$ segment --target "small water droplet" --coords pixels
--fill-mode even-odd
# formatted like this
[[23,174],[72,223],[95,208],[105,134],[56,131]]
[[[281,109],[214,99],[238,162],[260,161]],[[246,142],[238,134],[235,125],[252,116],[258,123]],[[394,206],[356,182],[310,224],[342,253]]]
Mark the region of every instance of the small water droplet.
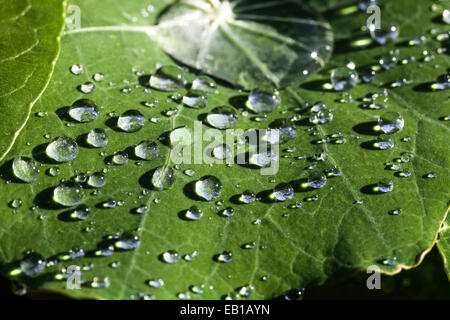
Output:
[[354,70],[347,67],[340,67],[335,69],[334,69],[331,75],[330,79],[332,84],[335,91],[346,91],[351,89],[357,85],[359,77],[357,71]]
[[93,80],[97,82],[99,82],[103,81],[104,77],[104,74],[100,73],[95,73],[93,76]]
[[277,186],[276,187],[270,196],[271,199],[276,200],[282,202],[292,199],[294,195],[294,190],[291,185],[287,183],[284,183]]
[[396,26],[391,26],[387,28],[375,29],[377,28],[371,28],[370,30],[370,34],[373,40],[379,44],[380,45],[384,45],[391,41],[396,40],[398,37],[400,33],[399,28]]
[[213,148],[212,153],[211,153],[214,158],[219,160],[223,160],[231,158],[233,155],[233,151],[228,145],[222,144]]
[[23,201],[20,199],[15,199],[11,201],[10,200],[9,206],[14,209],[19,209],[22,205]]
[[401,131],[404,127],[404,120],[400,113],[394,112],[388,112],[379,117],[377,129],[384,133],[385,134],[392,134]]
[[128,154],[124,152],[118,152],[114,154],[112,158],[113,163],[117,165],[124,165],[128,163]]
[[216,261],[223,263],[228,263],[232,261],[232,252],[228,251],[224,251],[216,256]]
[[96,88],[94,83],[90,82],[86,82],[78,87],[78,88],[82,93],[87,94],[94,92]]
[[85,220],[89,218],[90,214],[90,210],[87,206],[83,205],[82,205],[78,207],[70,213],[70,217],[77,220]]
[[179,253],[173,250],[169,250],[169,251],[163,253],[162,256],[163,261],[169,264],[173,264],[178,262],[180,258]]
[[206,93],[218,93],[217,86],[214,80],[206,76],[198,76],[192,83],[191,89],[193,90],[200,91]]
[[377,193],[388,193],[393,191],[394,187],[394,185],[392,181],[381,181],[383,182],[379,182],[376,186],[373,187],[373,191]]
[[70,69],[71,73],[75,75],[79,75],[84,73],[84,67],[80,64],[75,64],[73,65],[72,65]]
[[131,232],[127,232],[123,234],[122,234],[120,238],[115,242],[114,246],[119,249],[124,250],[133,250],[139,247],[141,242],[139,238],[135,233]]
[[193,221],[197,221],[201,219],[203,217],[203,213],[198,207],[194,206],[187,210],[186,209],[185,216],[186,218]]
[[310,187],[314,189],[318,189],[322,188],[326,185],[327,179],[327,177],[323,172],[319,171],[318,172],[314,172],[309,175],[307,185],[306,183],[306,187]]
[[159,153],[159,149],[158,145],[154,142],[149,140],[145,141],[143,141],[135,147],[135,153],[138,158],[145,160],[153,160],[158,158]]
[[182,100],[183,104],[191,108],[198,109],[202,109],[206,107],[208,103],[208,99],[202,92],[190,90],[185,96],[183,96]]
[[106,131],[102,129],[96,128],[98,129],[93,129],[88,133],[87,138],[86,140],[88,144],[96,148],[101,148],[105,147],[108,143],[108,137]]
[[53,200],[63,206],[69,207],[74,206],[80,204],[83,198],[83,193],[84,195],[83,189],[79,183],[70,181],[62,182],[59,186],[54,189],[53,194]]
[[252,191],[246,190],[239,196],[239,200],[241,203],[248,204],[253,203],[255,200],[256,202],[256,196]]
[[164,286],[164,282],[163,279],[159,278],[157,279],[153,279],[148,281],[148,285],[153,288],[160,288]]
[[34,277],[38,275],[43,272],[46,266],[46,261],[41,255],[37,253],[32,252],[27,254],[25,258],[20,262],[20,268],[24,274],[30,277]]
[[104,174],[100,172],[98,172],[93,174],[88,178],[87,183],[88,185],[95,188],[102,188],[106,183],[106,179]]

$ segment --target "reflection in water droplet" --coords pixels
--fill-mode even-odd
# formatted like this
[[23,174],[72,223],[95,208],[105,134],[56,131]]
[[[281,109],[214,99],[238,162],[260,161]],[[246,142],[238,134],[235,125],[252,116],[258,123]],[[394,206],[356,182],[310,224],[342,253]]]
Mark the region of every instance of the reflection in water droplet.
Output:
[[380,150],[385,150],[390,149],[394,147],[394,142],[392,139],[385,136],[381,136],[374,142],[373,147]]
[[46,148],[46,154],[52,159],[58,162],[68,162],[74,160],[78,154],[78,146],[76,142],[72,138],[66,137],[59,137],[49,144]]
[[228,207],[224,209],[219,212],[220,215],[224,217],[232,217],[234,214],[234,209],[232,207]]
[[246,190],[240,195],[239,200],[241,202],[245,204],[249,204],[254,202],[255,200],[256,202],[256,196],[252,191]]
[[310,188],[318,189],[322,188],[326,185],[327,179],[326,175],[323,172],[320,171],[311,173],[308,179],[307,186],[312,187]]
[[258,114],[263,113],[270,113],[274,111],[278,108],[281,103],[281,98],[280,94],[278,90],[272,87],[268,86],[265,86],[252,90],[248,98],[246,105],[249,109]]
[[398,37],[400,33],[399,28],[395,26],[391,26],[388,28],[384,28],[380,29],[372,28],[370,30],[370,34],[372,38],[372,39],[380,45],[384,45],[391,41],[396,40]]
[[69,207],[74,206],[80,204],[83,198],[83,189],[79,183],[70,181],[62,182],[59,186],[54,189],[53,193],[53,197],[54,201],[64,206]]
[[97,119],[99,115],[99,110],[97,106],[94,101],[87,99],[80,99],[73,103],[68,112],[71,118],[78,122],[84,123],[91,122]]
[[373,186],[373,191],[379,193],[388,193],[393,191],[394,187],[394,185],[392,181],[381,181],[383,182],[379,182],[374,188]]
[[206,176],[196,182],[195,185],[195,190],[196,194],[202,198],[207,201],[211,201],[216,199],[220,197],[222,190],[222,185],[221,183],[216,177],[212,176]]
[[331,110],[329,110],[327,106],[322,103],[318,103],[311,107],[310,112],[309,122],[312,124],[325,124],[330,122],[333,120],[334,116]]
[[9,206],[14,209],[19,209],[22,205],[23,201],[20,199],[15,199],[11,201],[10,200]]
[[87,136],[87,140],[86,140],[88,144],[96,148],[101,148],[105,147],[108,143],[108,137],[106,131],[102,129],[92,129],[88,134]]
[[262,137],[262,141],[267,141],[271,144],[284,144],[296,138],[297,134],[297,130],[294,123],[287,119],[277,119],[270,124],[270,130],[266,130],[266,135]]
[[139,131],[145,124],[145,118],[139,111],[135,110],[129,110],[124,113],[119,117],[117,122],[117,126],[125,132],[129,132],[130,133]]
[[207,123],[213,127],[221,130],[230,129],[236,126],[238,120],[238,116],[232,107],[226,106],[215,107],[207,116],[206,119]]
[[186,76],[185,72],[182,68],[175,66],[163,66],[153,75],[150,78],[149,84],[152,88],[163,91],[176,91],[183,88],[186,84]]
[[117,165],[124,165],[128,163],[128,154],[124,152],[118,152],[114,154],[112,158],[113,163]]
[[24,182],[30,183],[36,181],[40,175],[40,171],[35,162],[30,158],[22,157],[18,157],[13,160],[12,167],[14,176]]

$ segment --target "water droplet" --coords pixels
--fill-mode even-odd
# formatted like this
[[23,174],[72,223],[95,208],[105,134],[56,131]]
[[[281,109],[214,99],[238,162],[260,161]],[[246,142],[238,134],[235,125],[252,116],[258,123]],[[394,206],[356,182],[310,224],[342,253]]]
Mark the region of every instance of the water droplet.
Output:
[[311,107],[310,112],[309,122],[312,124],[325,124],[330,122],[333,120],[334,116],[331,110],[329,110],[327,106],[322,103],[318,103]]
[[27,254],[25,258],[20,262],[20,267],[23,273],[28,276],[30,277],[34,277],[38,275],[43,272],[46,266],[46,261],[41,255],[37,253],[32,252]]
[[91,122],[97,119],[99,115],[99,110],[97,106],[94,101],[87,99],[81,99],[74,102],[68,111],[70,117],[76,121],[83,123]]
[[64,206],[69,207],[74,206],[80,204],[83,198],[83,189],[79,183],[70,181],[62,182],[59,186],[54,189],[53,193],[53,197],[54,201]]
[[9,203],[9,205],[10,207],[15,209],[19,209],[22,205],[23,201],[20,199],[15,199],[13,200]]
[[378,129],[384,133],[385,134],[392,134],[398,132],[402,130],[404,126],[404,120],[400,113],[394,112],[388,112],[379,117],[378,121],[378,125],[376,129]]
[[177,294],[177,297],[181,300],[188,300],[190,299],[190,295],[189,293],[185,293],[181,292]]
[[394,185],[392,181],[382,181],[381,183],[380,181],[377,185],[373,187],[373,191],[379,193],[388,193],[393,191],[394,187]]
[[24,182],[30,183],[36,181],[40,175],[40,171],[35,162],[30,158],[22,157],[18,157],[13,160],[12,167],[14,176]]
[[85,220],[89,218],[90,214],[90,210],[87,206],[83,205],[82,205],[78,207],[70,214],[71,219],[72,218],[78,220]]
[[256,243],[254,242],[250,242],[248,243],[247,243],[243,245],[242,246],[243,249],[254,249],[256,247]]
[[268,86],[264,86],[259,88],[252,90],[249,95],[246,105],[249,109],[258,114],[263,113],[270,113],[274,111],[278,108],[281,103],[281,97],[279,91],[272,87]]
[[251,154],[249,161],[250,164],[257,166],[261,168],[267,168],[271,166],[274,163],[278,162],[278,156],[275,152],[269,151],[265,151],[267,152],[255,153]]
[[284,183],[277,186],[276,187],[273,192],[270,196],[271,199],[276,200],[283,202],[292,199],[294,195],[294,190],[291,185],[287,183]]
[[322,188],[326,185],[327,179],[326,175],[322,172],[318,171],[320,172],[317,172],[311,173],[309,177],[308,178],[307,187],[310,187],[314,189],[318,189]]
[[335,91],[346,91],[351,89],[357,85],[359,77],[357,72],[354,70],[347,67],[340,67],[335,69],[334,69],[331,75],[330,79],[332,84]]
[[250,285],[245,285],[247,286],[243,286],[237,289],[236,292],[237,292],[239,296],[244,297],[249,297],[254,294],[254,286]]
[[175,173],[173,169],[171,167],[167,166],[160,166],[154,171],[151,182],[154,187],[159,190],[166,190],[170,188],[174,185],[175,181]]
[[87,138],[87,143],[92,146],[96,148],[101,148],[105,147],[108,143],[108,137],[106,131],[102,129],[93,129],[88,133]]
[[94,92],[96,88],[94,83],[90,82],[86,82],[78,87],[81,92],[87,94]]
[[131,110],[124,112],[118,119],[117,124],[119,128],[126,132],[130,133],[139,131],[145,124],[145,118],[139,111],[135,110]]
[[232,261],[232,252],[228,251],[225,251],[217,255],[216,260],[219,262],[224,263],[228,263]]
[[266,130],[266,135],[261,140],[266,141],[272,144],[284,144],[296,138],[297,134],[297,130],[295,124],[287,119],[277,119],[270,124],[270,130]]
[[164,66],[158,69],[156,73],[150,77],[149,83],[152,88],[163,91],[176,91],[183,88],[186,84],[186,75],[183,69],[176,66]]
[[190,177],[193,177],[194,176],[196,172],[192,169],[186,169],[184,172],[184,174]]
[[203,213],[198,207],[194,206],[187,210],[186,209],[185,216],[186,218],[193,221],[197,221],[201,219],[203,217]]
[[232,217],[234,214],[234,209],[232,207],[228,207],[224,209],[219,212],[220,215],[224,217]]
[[380,150],[385,150],[390,149],[394,147],[394,141],[390,138],[386,136],[379,136],[375,142],[374,141],[373,147]]
[[232,157],[233,155],[233,150],[227,145],[223,144],[223,145],[216,146],[212,151],[212,155],[215,159],[222,160],[228,159]]
[[165,262],[169,264],[173,264],[178,262],[180,258],[179,253],[173,250],[168,250],[170,251],[165,252],[162,254],[162,258],[164,261]]
[[442,18],[443,22],[447,23],[445,24],[450,24],[450,10],[446,10],[448,9],[444,10],[442,14]]
[[380,45],[384,45],[391,41],[396,40],[398,37],[400,33],[399,28],[395,26],[391,26],[388,28],[383,28],[379,29],[373,28],[370,29],[370,34],[373,40],[379,44]]
[[435,90],[445,90],[449,88],[450,88],[450,74],[445,74],[438,77],[436,83],[435,83],[430,87]]
[[103,173],[99,172],[93,174],[88,178],[87,183],[88,185],[95,188],[102,188],[106,183],[106,179]]
[[171,132],[169,136],[170,143],[172,147],[179,146],[179,147],[184,146],[188,146],[192,144],[191,133],[190,129],[186,127],[181,127],[173,130]]
[[215,107],[207,116],[206,119],[207,123],[213,127],[221,130],[230,129],[236,126],[238,120],[238,116],[232,107],[226,106]]
[[254,202],[255,200],[256,202],[256,196],[252,191],[246,190],[240,195],[239,200],[241,202],[245,204],[249,204]]
[[434,179],[438,176],[434,173],[428,173],[425,177],[428,179]]
[[143,141],[135,147],[135,153],[138,158],[145,160],[153,160],[158,158],[159,153],[159,149],[158,145],[154,142],[149,140],[145,141]]
[[194,285],[190,287],[190,290],[195,294],[201,294],[203,293],[203,289],[202,291],[201,287]]
[[220,197],[222,190],[222,185],[221,183],[216,177],[212,176],[206,176],[196,182],[195,185],[195,190],[196,194],[202,198],[207,201],[211,201],[216,199]]
[[402,209],[397,209],[389,211],[390,216],[391,215],[393,215],[397,216],[402,214]]
[[122,236],[114,244],[116,248],[123,250],[133,250],[139,247],[139,246],[141,242],[139,238],[136,234],[131,232],[129,232],[122,234]]
[[124,165],[128,163],[128,154],[124,152],[118,152],[114,154],[112,158],[113,163],[117,165]]
[[93,80],[97,82],[99,82],[103,81],[104,77],[105,76],[101,73],[95,73],[93,76]]
[[94,280],[92,282],[91,280],[90,287],[98,289],[101,288],[108,288],[110,285],[110,279],[107,277],[105,277],[102,281],[100,278],[96,277],[92,279]]
[[75,65],[72,65],[70,69],[71,73],[73,73],[75,75],[79,75],[84,73],[84,67],[82,65],[78,64],[73,64]]
[[192,82],[192,86],[191,89],[193,90],[200,91],[206,93],[218,93],[217,86],[214,80],[206,76],[199,76]]
[[78,146],[74,139],[67,137],[59,137],[49,144],[46,148],[46,154],[52,159],[58,162],[68,162],[73,160],[77,157],[78,153]]
[[164,286],[164,282],[163,279],[159,278],[157,279],[153,279],[148,281],[148,285],[153,288],[159,288]]
[[57,167],[52,167],[48,169],[48,174],[54,177],[58,176],[60,173],[60,169]]
[[206,107],[208,103],[208,99],[202,92],[196,91],[191,91],[184,96],[183,96],[182,100],[183,104],[191,108],[198,109],[202,109]]

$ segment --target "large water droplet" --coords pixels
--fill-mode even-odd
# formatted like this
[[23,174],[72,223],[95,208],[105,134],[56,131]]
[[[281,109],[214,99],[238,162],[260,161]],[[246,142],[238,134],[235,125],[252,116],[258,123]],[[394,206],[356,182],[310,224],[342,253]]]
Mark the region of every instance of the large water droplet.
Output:
[[270,124],[270,130],[267,131],[267,135],[262,140],[267,141],[271,144],[284,144],[296,138],[297,134],[297,130],[295,124],[291,121],[287,119],[277,119]]
[[184,96],[183,95],[182,103],[191,108],[198,109],[202,109],[206,107],[208,102],[208,100],[206,96],[201,92],[197,91],[190,91],[189,93]]
[[183,88],[186,84],[186,76],[185,72],[182,68],[175,66],[163,66],[153,75],[150,77],[150,81],[149,83],[152,88],[163,91],[176,91]]
[[58,162],[68,162],[74,160],[78,154],[78,146],[75,140],[71,138],[67,137],[59,137],[49,144],[46,148],[46,153],[49,157]]
[[223,144],[223,145],[216,146],[212,151],[212,155],[215,159],[222,160],[228,159],[232,157],[233,155],[233,150],[227,145]]
[[212,176],[206,176],[196,182],[195,185],[195,190],[196,194],[202,198],[207,201],[211,201],[216,199],[220,197],[222,190],[222,185],[221,183],[216,177]]
[[206,120],[208,124],[215,128],[222,130],[229,129],[233,128],[238,123],[238,117],[236,113],[232,107],[226,106],[221,106],[215,108],[207,115]]
[[19,157],[14,159],[12,166],[13,172],[16,177],[24,182],[30,183],[36,181],[40,175],[40,171],[35,162],[30,158],[23,157]]
[[135,110],[129,110],[122,114],[118,119],[117,123],[118,127],[124,131],[124,132],[128,132],[130,133],[139,131],[145,124],[145,118],[139,111]]
[[175,129],[170,132],[169,137],[170,143],[172,147],[179,146],[188,146],[192,144],[192,140],[191,137],[192,137],[190,129],[186,127],[181,127]]
[[274,111],[278,108],[281,103],[281,98],[280,94],[278,90],[272,87],[268,86],[262,86],[262,87],[252,90],[248,98],[246,105],[249,109],[258,114],[261,113],[270,113]]
[[311,173],[309,177],[308,178],[307,186],[312,187],[310,188],[318,189],[322,188],[326,185],[327,179],[326,175],[322,172],[318,171],[320,172],[317,172]]
[[158,158],[159,153],[159,149],[158,145],[154,142],[149,140],[145,141],[143,141],[135,147],[135,153],[138,158],[145,160],[153,160]]
[[87,143],[92,146],[96,148],[101,148],[105,147],[108,143],[108,137],[106,131],[102,129],[93,129],[88,133],[87,138]]
[[97,106],[94,101],[87,99],[80,99],[73,103],[68,112],[71,118],[76,121],[84,123],[91,122],[97,119],[99,115],[99,110]]
[[154,171],[151,182],[154,187],[159,190],[166,190],[170,188],[174,185],[175,181],[175,173],[173,169],[171,167],[167,166],[160,166]]
[[83,198],[83,189],[79,183],[70,181],[62,182],[59,186],[54,189],[53,193],[53,197],[54,201],[64,206],[69,207],[74,206],[80,204]]

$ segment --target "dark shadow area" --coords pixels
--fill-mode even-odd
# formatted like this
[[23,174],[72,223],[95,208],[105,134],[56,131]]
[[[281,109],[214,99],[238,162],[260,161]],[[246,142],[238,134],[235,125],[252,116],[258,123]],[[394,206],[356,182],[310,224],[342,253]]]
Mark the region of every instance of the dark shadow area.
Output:
[[54,187],[50,187],[38,193],[35,197],[32,203],[42,209],[49,210],[57,210],[65,208],[67,208],[60,205],[53,201],[53,192],[55,188]]
[[25,182],[19,179],[15,176],[13,172],[12,165],[14,160],[13,159],[7,161],[0,166],[0,176],[3,180],[12,182],[13,183],[22,184],[26,184]]
[[370,195],[378,195],[383,194],[383,193],[373,190],[379,186],[376,184],[371,184],[373,185],[368,185],[361,188],[360,191],[365,194]]
[[184,186],[183,191],[186,196],[191,199],[197,201],[207,202],[207,201],[196,194],[195,189],[195,185],[197,181],[192,181]]
[[431,86],[435,83],[433,82],[426,82],[417,85],[413,87],[413,90],[417,92],[434,92],[437,90],[433,90]]
[[119,117],[114,117],[110,118],[105,121],[105,125],[111,129],[117,132],[124,132],[117,126],[118,118]]
[[148,172],[144,173],[139,179],[138,181],[141,187],[145,189],[152,190],[156,191],[155,187],[152,184],[152,179],[153,175],[157,168],[154,168]]
[[333,90],[324,88],[324,85],[330,82],[326,80],[316,80],[314,81],[307,82],[300,84],[301,88],[312,91],[321,92],[334,92]]
[[377,141],[376,140],[372,140],[370,141],[366,141],[361,143],[360,146],[365,149],[367,150],[376,151],[383,151],[383,150],[376,147],[375,146],[375,145]]
[[356,133],[366,135],[374,136],[378,136],[383,133],[381,133],[379,132],[374,129],[378,124],[379,123],[374,121],[372,122],[366,122],[356,125],[352,128]]
[[74,123],[78,123],[78,122],[71,118],[69,114],[69,111],[70,107],[68,106],[64,107],[63,107],[56,110],[56,114],[60,119],[60,120],[69,122]]
[[148,75],[141,75],[143,76],[138,76],[138,81],[141,86],[145,88],[151,88],[149,84],[150,78],[152,76]]
[[[239,95],[237,96],[231,97],[229,100],[230,105],[239,110],[243,110],[246,109],[246,103],[248,99],[248,96],[246,95]],[[253,111],[249,110],[248,111],[253,113]]]
[[48,145],[48,143],[44,143],[37,146],[32,150],[32,157],[37,161],[46,164],[61,164],[56,161],[48,157],[46,153],[46,148]]

